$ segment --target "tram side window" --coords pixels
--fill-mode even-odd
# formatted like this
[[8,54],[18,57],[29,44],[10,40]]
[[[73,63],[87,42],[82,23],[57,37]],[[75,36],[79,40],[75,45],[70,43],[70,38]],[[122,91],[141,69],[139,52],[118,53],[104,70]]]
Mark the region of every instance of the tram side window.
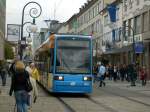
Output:
[[54,60],[54,49],[52,47],[50,50],[50,58],[49,62],[50,60],[49,64],[50,62],[49,66],[50,64],[50,69],[49,69],[51,73],[53,72]]
[[44,60],[43,55],[41,55],[40,61],[41,71],[43,72],[42,75],[44,72]]

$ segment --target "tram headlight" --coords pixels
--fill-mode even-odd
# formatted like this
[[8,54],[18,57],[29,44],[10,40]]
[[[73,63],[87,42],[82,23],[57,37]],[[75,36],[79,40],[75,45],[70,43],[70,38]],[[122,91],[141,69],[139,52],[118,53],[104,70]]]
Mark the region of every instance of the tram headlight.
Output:
[[63,77],[61,76],[58,77],[59,80],[63,80]]
[[91,81],[92,79],[92,77],[86,76],[84,76],[83,79],[85,81]]
[[58,80],[63,81],[64,79],[64,77],[62,76],[54,76],[54,80]]

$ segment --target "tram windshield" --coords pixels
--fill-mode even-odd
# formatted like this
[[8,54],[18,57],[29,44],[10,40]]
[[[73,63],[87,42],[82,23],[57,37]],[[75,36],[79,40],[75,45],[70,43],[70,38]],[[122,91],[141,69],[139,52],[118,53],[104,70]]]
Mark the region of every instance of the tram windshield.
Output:
[[90,50],[90,41],[88,40],[58,40],[57,49],[57,53],[56,68],[56,72],[59,73],[67,73],[78,74],[76,73],[86,74],[90,73],[91,60],[90,55],[91,55]]

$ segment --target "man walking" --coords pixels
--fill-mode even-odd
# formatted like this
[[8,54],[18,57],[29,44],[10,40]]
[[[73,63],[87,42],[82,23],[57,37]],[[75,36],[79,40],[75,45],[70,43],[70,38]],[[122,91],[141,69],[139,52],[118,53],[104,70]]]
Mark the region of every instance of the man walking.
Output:
[[135,65],[134,64],[130,64],[128,67],[128,74],[130,78],[131,84],[131,86],[136,86],[135,83],[136,78],[137,74],[136,75]]
[[99,87],[102,87],[103,84],[105,86],[106,85],[104,81],[105,75],[104,77],[106,70],[106,69],[104,65],[102,63],[99,68],[98,76],[100,81]]

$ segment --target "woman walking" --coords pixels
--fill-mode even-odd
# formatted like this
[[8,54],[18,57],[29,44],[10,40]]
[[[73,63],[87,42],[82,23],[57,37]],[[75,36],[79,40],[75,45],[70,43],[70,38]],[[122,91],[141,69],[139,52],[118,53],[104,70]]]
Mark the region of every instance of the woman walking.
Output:
[[17,108],[17,112],[27,112],[27,104],[28,96],[28,92],[32,90],[32,87],[29,79],[29,75],[27,71],[25,70],[25,66],[23,62],[21,61],[17,61],[15,64],[15,71],[13,75],[12,74],[12,79],[11,86],[9,94],[11,96],[13,92],[14,92]]
[[144,65],[143,67],[140,71],[140,79],[142,82],[142,86],[145,86],[146,84],[146,82],[147,74],[146,69]]
[[30,81],[33,88],[31,92],[29,94],[30,97],[29,102],[29,112],[31,112],[33,102],[34,103],[35,103],[38,95],[38,90],[36,85],[36,81],[32,76],[32,69],[28,66],[27,65],[26,70],[29,74]]
[[39,73],[37,69],[38,68],[36,68],[34,63],[32,63],[30,64],[32,71],[32,77],[37,81],[41,80],[40,79]]

